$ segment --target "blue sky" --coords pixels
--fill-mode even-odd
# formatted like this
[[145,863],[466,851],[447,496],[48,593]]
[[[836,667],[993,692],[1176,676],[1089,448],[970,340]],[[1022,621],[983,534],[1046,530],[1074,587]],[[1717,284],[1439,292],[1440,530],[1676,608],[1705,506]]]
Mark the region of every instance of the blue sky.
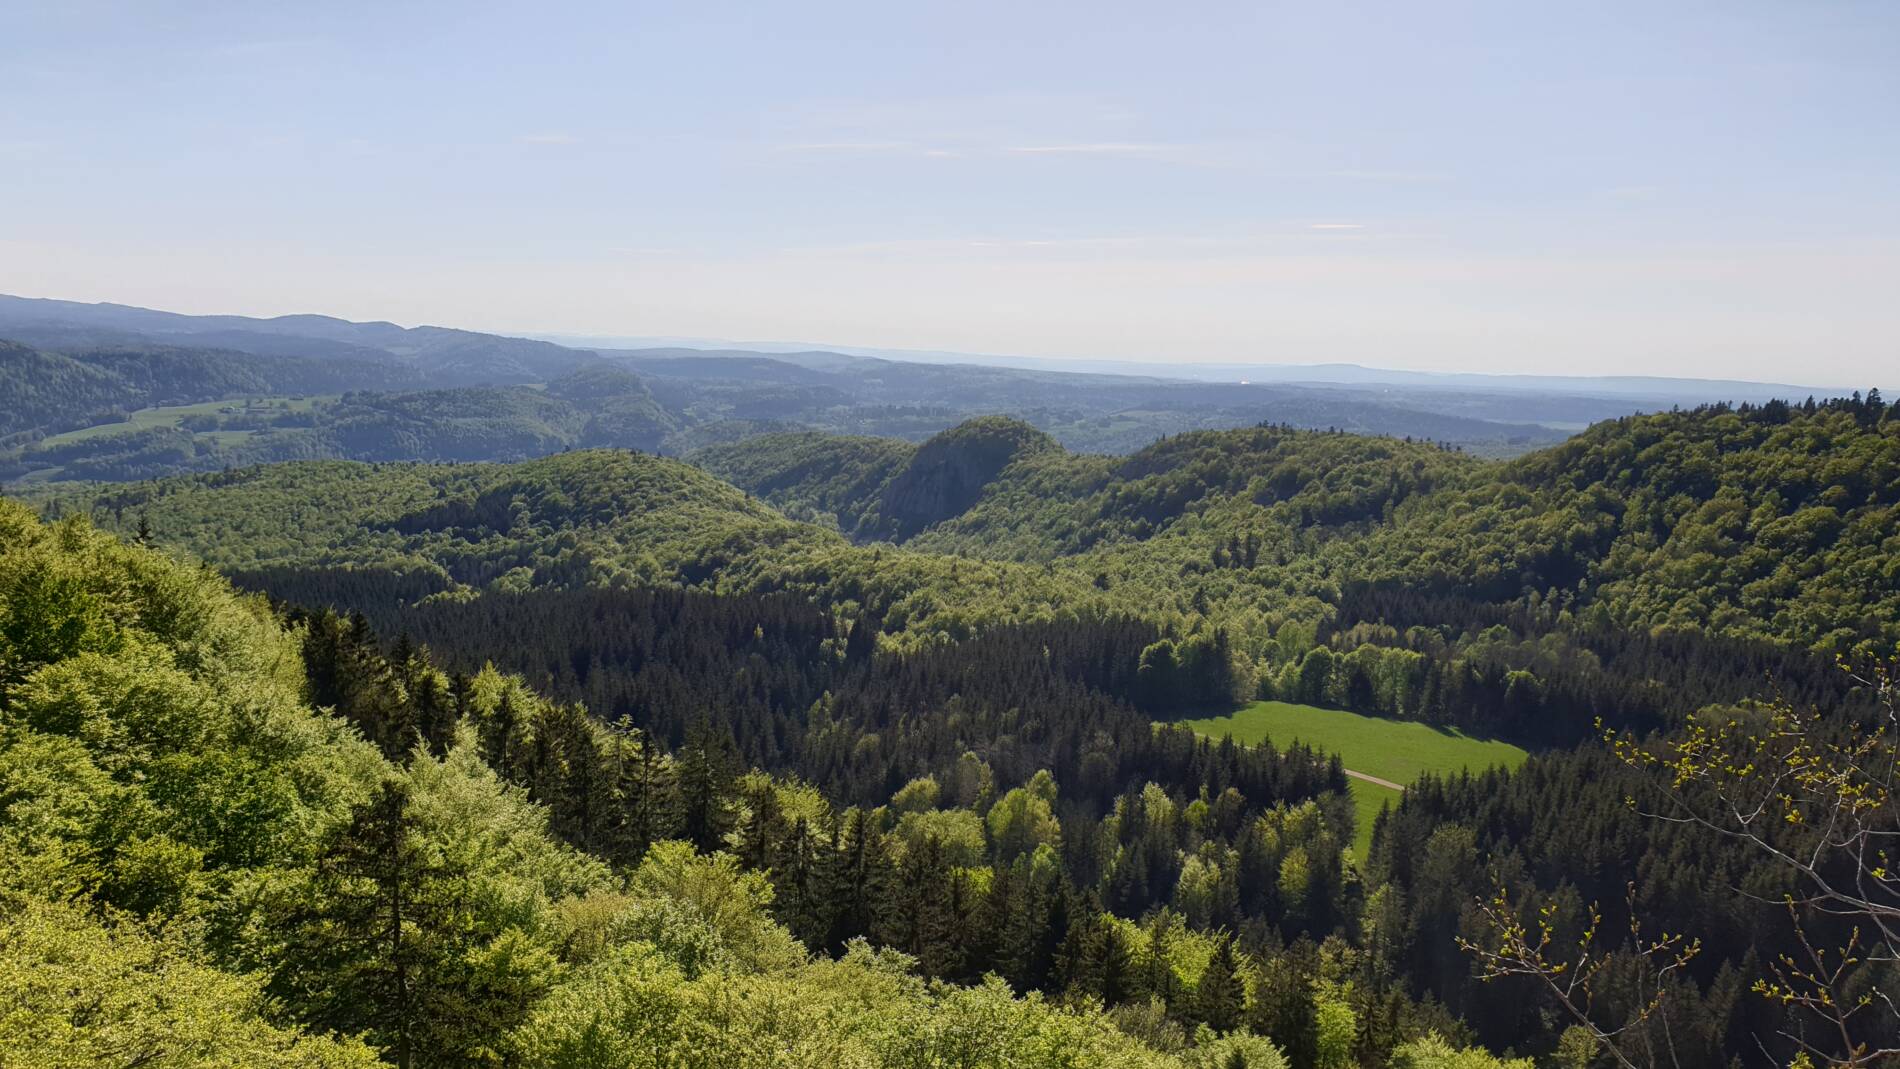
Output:
[[1900,8],[1884,3],[958,3],[642,4],[28,3],[0,8],[0,291],[211,312],[331,314],[498,329],[788,340],[1057,356],[1368,364],[1453,370],[1709,375],[1848,384],[1890,379],[1900,348]]

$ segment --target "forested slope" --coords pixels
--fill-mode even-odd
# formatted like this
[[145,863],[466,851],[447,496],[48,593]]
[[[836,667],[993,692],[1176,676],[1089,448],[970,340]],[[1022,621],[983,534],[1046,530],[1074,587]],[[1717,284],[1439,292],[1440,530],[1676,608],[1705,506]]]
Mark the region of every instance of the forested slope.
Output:
[[[289,315],[267,318],[226,315],[194,316],[108,303],[95,304],[0,295],[0,336],[63,350],[95,346],[151,346],[233,350],[270,358],[374,363],[406,370],[412,378],[448,386],[545,381],[565,375],[593,359],[589,353],[539,341],[432,326],[405,328],[389,322],[354,322],[323,315]],[[358,382],[354,388],[370,388],[369,382]]]
[[[1155,1050],[1093,1010],[1016,997],[1000,981],[962,989],[913,976],[914,959],[856,944],[838,960],[814,959],[772,918],[773,886],[725,853],[697,854],[687,843],[643,843],[618,871],[555,836],[620,841],[609,825],[575,825],[576,783],[550,809],[532,801],[552,770],[531,756],[568,744],[638,759],[641,746],[574,719],[492,672],[452,680],[416,660],[332,662],[308,679],[309,693],[349,714],[342,720],[305,706],[304,640],[200,572],[69,523],[43,528],[18,507],[0,502],[0,951],[0,990],[6,994],[0,1053],[9,1065],[312,1066],[418,1065],[629,1066],[691,1064],[1018,1065],[1284,1065],[1276,1049],[1241,1033]],[[650,751],[633,766],[672,775],[673,760]],[[434,712],[398,722],[375,711]],[[511,772],[498,777],[483,758],[494,753]]]
[[[617,451],[583,451],[515,465],[295,464],[163,481],[85,503],[102,521],[201,552],[246,584],[302,608],[290,633],[204,576],[65,522],[44,528],[10,505],[0,687],[142,685],[131,631],[186,635],[162,668],[241,652],[280,683],[258,692],[234,668],[143,701],[0,688],[8,744],[68,733],[102,771],[47,771],[8,756],[7,825],[33,834],[29,914],[66,885],[123,914],[207,917],[203,935],[167,928],[168,950],[274,1001],[221,996],[258,1040],[285,1049],[359,1031],[392,1058],[406,1035],[433,1050],[506,1051],[526,1064],[590,1064],[584,1037],[643,1036],[602,1056],[635,1065],[635,1048],[712,1042],[689,1023],[710,1013],[733,1042],[788,1042],[817,1018],[719,1019],[712,990],[776,991],[826,1016],[829,1040],[877,1065],[902,1058],[878,1010],[833,1002],[831,979],[933,1015],[979,1012],[1032,1049],[1044,1033],[1103,1059],[1203,1058],[1234,1027],[1272,1038],[1249,1065],[1419,1064],[1429,1032],[1547,1055],[1572,1041],[1523,984],[1479,985],[1455,939],[1476,933],[1473,906],[1501,885],[1577,930],[1586,900],[1617,901],[1631,880],[1638,915],[1715,941],[1672,991],[1671,1041],[1697,1063],[1749,1048],[1792,1018],[1742,990],[1763,968],[1744,948],[1800,949],[1781,914],[1733,891],[1779,896],[1787,875],[1696,829],[1656,825],[1624,805],[1653,786],[1594,746],[1538,754],[1518,772],[1422,783],[1355,858],[1342,769],[1307,751],[1203,741],[1148,716],[1249,691],[1496,731],[1546,746],[1592,739],[1601,729],[1756,723],[1775,689],[1846,724],[1874,705],[1805,646],[1717,628],[1622,628],[1587,585],[1554,592],[1406,580],[1410,548],[1520,491],[1527,525],[1615,482],[1627,426],[1600,428],[1579,457],[1491,466],[1411,443],[1264,429],[1174,440],[1122,462],[1071,456],[1012,426],[984,424],[945,445],[978,441],[974,501],[903,543],[855,543],[679,462]],[[336,951],[379,872],[361,846],[409,817],[426,865],[412,873],[423,901],[478,885],[509,909],[419,940],[439,990],[391,1017],[374,992],[379,960]],[[895,478],[961,463],[858,442],[859,463],[828,469],[810,454],[785,486],[824,487],[833,502],[922,502],[919,513],[966,501],[969,481],[921,498],[886,493]],[[232,712],[136,760],[87,748],[146,745],[148,710],[248,709],[275,700],[309,744],[256,743],[255,714]],[[1865,403],[1789,411],[1780,422],[1882,461],[1894,420]],[[131,920],[79,912],[0,951],[47,939],[144,939]],[[660,899],[710,885],[718,939],[679,931]],[[68,814],[125,770],[131,794],[105,808],[131,830]],[[1770,433],[1724,470],[1742,484],[1794,448]],[[1756,413],[1713,410],[1666,418],[1687,439]],[[1617,484],[1632,501],[1672,483],[1667,465]],[[618,1009],[661,1000],[662,1040]],[[328,771],[272,779],[273,762],[304,754]],[[1020,559],[979,558],[988,529]],[[1602,1013],[1634,1021],[1641,1004],[1604,999]],[[218,818],[176,814],[216,791]],[[905,960],[849,949],[855,937],[900,951]],[[1886,506],[1877,480],[1849,513]],[[1619,934],[1614,969],[1641,969]],[[1011,992],[1108,1010],[1059,1010]],[[226,749],[264,748],[229,772]],[[1675,496],[1725,494],[1723,478]],[[133,1003],[143,974],[122,969]],[[1061,542],[1099,524],[1091,545]]]
[[[1809,407],[1715,408],[1606,423],[1561,449],[1505,463],[1476,461],[1428,444],[1275,428],[1180,435],[1124,459],[1070,455],[1024,424],[985,419],[918,446],[867,439],[780,435],[707,451],[700,462],[766,496],[764,502],[679,462],[618,452],[578,452],[512,466],[288,465],[160,482],[67,501],[126,532],[139,525],[226,568],[347,564],[383,575],[409,600],[452,591],[663,585],[729,593],[792,593],[879,628],[895,649],[964,638],[996,626],[1118,611],[1157,627],[1145,708],[1194,707],[1210,694],[1273,697],[1446,723],[1529,742],[1576,741],[1596,723],[1659,725],[1694,711],[1683,693],[1730,700],[1751,694],[1769,665],[1794,693],[1824,695],[1833,652],[1878,652],[1900,639],[1899,420],[1872,398]],[[1222,686],[1172,687],[1180,679],[1224,679]],[[838,526],[790,519],[765,502]]]
[[673,585],[728,592],[794,592],[854,614],[869,613],[892,635],[913,642],[972,634],[986,624],[1048,618],[1060,609],[1099,604],[1101,594],[1072,576],[1006,563],[853,545],[831,529],[793,521],[742,491],[680,461],[621,451],[575,451],[515,465],[449,465],[314,463],[271,465],[114,490],[85,504],[101,521],[128,531],[144,521],[157,539],[188,548],[221,568],[250,568],[265,565],[342,565],[400,575],[429,585],[428,593],[456,588],[514,590],[550,587]]
[[1640,416],[1598,425],[1570,442],[1502,465],[1487,480],[1418,502],[1367,546],[1371,576],[1493,600],[1509,600],[1536,589],[1573,593],[1580,606],[1600,606],[1616,624],[1629,627],[1692,629],[1840,651],[1869,640],[1883,647],[1900,640],[1900,418],[1875,392],[1868,397],[1817,405],[1718,406],[1689,412]]
[[[762,438],[700,452],[696,462],[779,505],[859,518],[843,529],[862,538],[894,532],[916,548],[978,556],[1084,562],[1111,580],[1142,582],[1142,569],[1168,569],[1202,601],[1267,601],[1196,572],[1235,569],[1256,581],[1259,570],[1331,602],[1346,584],[1382,583],[1498,604],[1556,595],[1575,613],[1595,612],[1623,627],[1691,629],[1736,638],[1787,642],[1824,652],[1900,638],[1900,424],[1877,394],[1822,404],[1717,406],[1606,422],[1561,445],[1508,462],[1475,462],[1423,444],[1272,428],[1179,435],[1117,460],[1038,450],[1001,466],[964,508],[921,531],[897,525],[881,511],[884,490],[903,469],[901,446],[878,453],[860,439]],[[1117,550],[1139,542],[1138,562]]]
[[[1390,992],[1355,994],[1351,965],[1303,943],[1291,958],[1218,932],[1222,864],[1183,871],[1184,916],[1164,911],[1139,925],[1106,912],[1073,884],[1057,852],[1095,801],[1064,800],[1048,770],[1023,775],[965,753],[874,807],[834,807],[825,794],[733,764],[720,733],[702,723],[674,754],[644,730],[609,728],[494,671],[445,674],[411,645],[383,654],[363,626],[321,613],[289,628],[205,573],[67,521],[48,527],[0,501],[0,991],[6,995],[0,1054],[17,1066],[422,1066],[625,1067],[707,1065],[1286,1067],[1376,1059],[1395,1066],[1499,1065],[1480,1051],[1459,1052],[1432,1033],[1459,1023]],[[1159,735],[1191,780],[1228,782],[1215,809],[1152,782],[1115,800],[1101,831],[1075,841],[1088,854],[1104,833],[1129,841],[1126,865],[1186,857],[1170,838],[1241,834],[1260,865],[1287,851],[1314,882],[1299,923],[1323,926],[1339,876],[1327,818],[1301,797],[1340,781],[1308,754],[1214,748],[1180,733]],[[826,626],[792,604],[648,605],[629,619],[769,620],[819,638]],[[462,620],[447,632],[479,647],[483,630]]]
[[680,426],[636,376],[610,365],[594,364],[545,385],[402,389],[421,385],[420,375],[401,365],[288,359],[192,350],[109,350],[70,355],[0,347],[0,408],[12,422],[0,422],[0,479],[118,481],[299,459],[506,461],[531,459],[583,446],[653,449]]
[[[1406,395],[1338,384],[1228,384],[959,364],[908,362],[821,352],[774,354],[676,349],[591,352],[523,338],[306,315],[261,319],[233,316],[182,316],[144,308],[0,297],[0,479],[28,481],[126,481],[292,459],[514,461],[576,447],[624,447],[673,453],[797,427],[921,440],[970,434],[958,425],[1006,413],[1074,449],[1129,453],[1172,433],[1275,421],[1306,427],[1433,438],[1504,456],[1563,439],[1566,429],[1513,422],[1522,414],[1496,396],[1427,390]],[[911,497],[883,502],[889,523],[870,534],[906,536],[944,517],[938,513],[961,498],[934,499],[943,488],[934,477],[911,486]],[[1529,405],[1571,420],[1640,402],[1565,395]],[[171,408],[217,402],[182,419]],[[978,440],[951,453],[967,457],[983,451]]]
[[325,361],[262,357],[240,352],[151,346],[95,347],[67,353],[41,351],[10,341],[0,340],[0,446],[11,436],[34,430],[46,434],[108,422],[134,409],[253,395],[338,393],[352,389],[388,389],[421,384],[421,377],[407,369],[351,360]]
[[[1479,463],[1424,443],[1273,427],[1179,434],[1121,458],[1068,454],[1031,427],[1014,420],[974,420],[915,447],[869,439],[803,434],[772,435],[700,451],[694,462],[783,508],[805,508],[857,518],[841,528],[862,539],[923,537],[919,544],[937,550],[1038,560],[1075,555],[1104,544],[1145,540],[1181,521],[1222,510],[1236,521],[1255,508],[1275,527],[1331,526],[1378,519],[1399,502],[1479,468]],[[941,499],[925,507],[905,506],[921,486],[941,486]]]

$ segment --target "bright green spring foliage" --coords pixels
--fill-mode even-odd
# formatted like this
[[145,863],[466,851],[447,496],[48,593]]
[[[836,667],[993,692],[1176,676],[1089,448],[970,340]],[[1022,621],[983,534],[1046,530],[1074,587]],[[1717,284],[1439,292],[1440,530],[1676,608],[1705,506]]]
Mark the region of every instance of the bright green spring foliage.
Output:
[[785,971],[738,975],[707,973],[690,978],[644,944],[621,948],[576,975],[549,998],[515,1038],[526,1064],[551,1069],[625,1069],[685,1065],[891,1067],[1023,1065],[1057,1067],[1165,1067],[1181,1063],[1130,1041],[1099,1015],[1062,1010],[1037,996],[1017,999],[1000,980],[966,988],[917,979],[903,954],[873,951],[859,943],[841,960],[816,962]]
[[853,614],[870,606],[889,641],[913,646],[995,625],[1102,609],[1139,615],[1184,633],[1195,619],[1218,625],[1243,657],[1285,668],[1285,631],[1327,624],[1350,591],[1367,585],[1523,607],[1560,631],[1625,628],[1770,641],[1826,654],[1888,649],[1900,634],[1900,418],[1875,398],[1813,405],[1717,406],[1606,422],[1564,444],[1505,463],[1482,463],[1427,443],[1266,427],[1176,435],[1122,459],[1071,454],[1011,420],[975,420],[920,445],[813,433],[771,435],[699,453],[705,471],[657,458],[594,450],[505,465],[299,463],[162,480],[154,485],[67,492],[60,507],[89,509],[128,533],[146,516],[157,536],[223,567],[348,565],[434,575],[439,590],[671,584],[725,592],[795,591]]
[[119,915],[106,920],[77,906],[33,898],[0,921],[0,1064],[15,1069],[92,1069],[99,1066],[189,1066],[195,1069],[360,1069],[378,1064],[373,1050],[359,1042],[312,1037],[268,1021],[269,1008],[253,979],[211,966],[189,942]]
[[[1337,754],[1347,769],[1403,785],[1426,773],[1451,774],[1494,767],[1515,768],[1527,757],[1524,749],[1501,740],[1472,738],[1455,729],[1280,701],[1255,701],[1228,715],[1182,721],[1188,727],[1214,738],[1231,737],[1242,743],[1270,739],[1279,744],[1301,741],[1324,752]],[[1355,777],[1349,785],[1357,811],[1355,847],[1361,859],[1369,855],[1374,824],[1381,810],[1399,801],[1399,791]]]
[[[1076,565],[1128,605],[1208,612],[1245,632],[1248,612],[1300,615],[1305,595],[1325,600],[1344,583],[1385,581],[1501,602],[1557,592],[1613,623],[1783,641],[1828,651],[1890,647],[1900,619],[1900,419],[1875,395],[1819,404],[1723,405],[1602,422],[1566,443],[1501,464],[1481,464],[1425,444],[1268,427],[1182,434],[1120,459],[1032,450],[1001,470],[968,509],[911,539],[910,548]],[[701,454],[706,467],[780,505],[855,520],[845,531],[877,528],[882,490],[905,462],[858,440],[808,435],[739,443]]]
[[436,590],[461,592],[559,587],[681,586],[722,593],[781,591],[804,595],[854,614],[860,605],[875,605],[882,628],[901,642],[966,637],[986,625],[1020,619],[1047,619],[1060,609],[1097,604],[1103,599],[1079,577],[1008,562],[956,558],[889,547],[854,545],[831,529],[793,521],[733,486],[678,461],[617,451],[589,450],[509,465],[294,463],[191,477],[121,491],[101,501],[100,521],[133,529],[142,517],[163,544],[182,546],[213,565],[234,571],[265,566],[326,567],[343,565],[392,575],[425,575]]
[[1501,465],[1493,476],[1421,502],[1371,541],[1360,568],[1363,578],[1393,577],[1421,586],[1465,588],[1488,596],[1515,597],[1528,590],[1576,590],[1579,602],[1622,626],[1694,631],[1784,641],[1829,652],[1883,653],[1900,633],[1900,417],[1875,394],[1819,405],[1712,406],[1690,412],[1652,414],[1599,424],[1568,442]]
[[1461,1049],[1453,1046],[1437,1035],[1431,1035],[1404,1045],[1394,1050],[1389,1066],[1393,1069],[1533,1069],[1532,1059],[1502,1059],[1479,1048]]
[[[304,705],[297,641],[263,607],[205,572],[92,530],[82,519],[44,525],[17,505],[0,501],[0,982],[0,1064],[38,1069],[107,1065],[184,1067],[397,1066],[1114,1066],[1251,1065],[1282,1069],[1272,1046],[1239,1032],[1175,1054],[1134,1040],[1100,1011],[1016,995],[998,980],[965,987],[917,978],[905,956],[858,946],[840,960],[815,959],[771,916],[772,884],[727,856],[662,842],[621,875],[550,836],[547,813],[482,763],[473,731],[463,728],[439,754],[420,749],[393,763],[341,721]],[[1046,838],[1048,787],[1024,793],[1008,821],[1027,847]],[[539,701],[512,683],[510,700]]]
[[372,1059],[356,1040],[307,1037],[267,1002],[256,980],[217,952],[211,931],[230,918],[233,883],[304,863],[380,770],[375,753],[339,725],[300,707],[296,645],[256,606],[187,568],[72,523],[45,528],[16,506],[0,501],[0,913],[0,1064],[30,1066],[148,1065],[152,1066],[363,1065]]

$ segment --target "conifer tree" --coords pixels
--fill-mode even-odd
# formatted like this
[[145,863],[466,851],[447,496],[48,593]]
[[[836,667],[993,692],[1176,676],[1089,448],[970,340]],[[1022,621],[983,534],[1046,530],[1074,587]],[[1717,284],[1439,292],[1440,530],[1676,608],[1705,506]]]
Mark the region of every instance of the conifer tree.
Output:
[[616,807],[619,818],[610,856],[623,865],[635,865],[653,843],[674,837],[680,829],[679,801],[671,763],[648,735],[636,728],[616,733],[618,768],[615,787]]
[[702,854],[723,849],[734,824],[731,786],[733,778],[729,757],[730,737],[716,734],[702,722],[679,753],[676,772],[682,812],[682,833]]
[[887,921],[884,941],[914,956],[924,974],[936,977],[954,977],[962,970],[965,959],[962,941],[963,905],[958,888],[962,881],[949,864],[939,840],[933,836],[907,851],[898,875],[894,907]]
[[297,996],[311,1024],[342,1033],[368,1030],[389,1053],[399,1069],[410,1069],[430,998],[431,968],[443,955],[443,927],[454,907],[447,886],[453,875],[416,840],[406,786],[388,779],[356,813],[318,865],[309,902],[289,923],[284,967],[273,980],[284,997]]
[[1223,936],[1200,977],[1195,994],[1195,1014],[1198,1020],[1218,1033],[1230,1032],[1239,1026],[1244,1008],[1244,991],[1238,972],[1238,964],[1232,938]]
[[1142,986],[1148,994],[1173,1012],[1180,995],[1180,990],[1173,964],[1172,936],[1174,916],[1164,909],[1150,920],[1148,930],[1148,947],[1142,961]]
[[829,945],[835,951],[854,938],[867,938],[885,930],[893,878],[883,836],[863,810],[854,807],[847,811],[841,822],[842,830],[835,880],[836,909]]
[[757,871],[768,872],[776,868],[779,842],[784,830],[776,792],[768,783],[760,790],[749,792],[746,796],[746,817],[740,832],[736,852],[742,864]]
[[1096,990],[1105,1004],[1111,1007],[1134,999],[1139,993],[1140,976],[1135,967],[1121,926],[1105,913],[1097,917],[1090,945],[1090,961],[1088,971],[1096,982]]
[[808,820],[800,816],[792,825],[779,849],[775,851],[770,874],[775,891],[774,915],[812,950],[824,951],[831,929],[836,903],[832,895],[834,853],[813,834]]
[[479,732],[480,750],[485,762],[505,778],[513,780],[518,778],[520,770],[518,758],[518,734],[520,730],[520,718],[509,689],[503,689],[493,711],[483,723]]
[[1287,950],[1264,963],[1255,990],[1255,1000],[1249,1015],[1250,1028],[1254,1033],[1270,1036],[1282,1047],[1292,1065],[1310,1065],[1317,1057],[1317,1027],[1313,997],[1314,974],[1317,964],[1317,952],[1310,940],[1302,937],[1290,945]]

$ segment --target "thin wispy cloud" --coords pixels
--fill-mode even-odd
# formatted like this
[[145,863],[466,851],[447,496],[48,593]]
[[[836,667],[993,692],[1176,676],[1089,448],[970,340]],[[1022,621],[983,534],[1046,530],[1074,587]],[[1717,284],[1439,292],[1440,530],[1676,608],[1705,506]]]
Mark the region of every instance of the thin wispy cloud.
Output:
[[224,58],[243,58],[275,55],[295,50],[315,48],[320,42],[312,39],[259,39],[218,42],[206,46],[206,52]]
[[896,254],[906,256],[937,254],[955,256],[975,249],[993,252],[1084,253],[1120,253],[1167,255],[1190,254],[1221,254],[1270,247],[1275,240],[1270,234],[1195,234],[1138,233],[1130,234],[1022,237],[981,233],[965,237],[932,237],[898,238],[831,245],[784,246],[776,250],[786,254],[839,256]]
[[820,153],[827,152],[874,152],[907,151],[917,147],[914,143],[905,141],[830,141],[797,143],[781,146],[783,151]]
[[1308,224],[1308,229],[1323,231],[1354,231],[1366,229],[1367,224],[1354,222],[1316,222]]
[[1012,153],[1038,155],[1130,155],[1153,156],[1166,154],[1175,150],[1174,146],[1150,143],[1126,142],[1091,142],[1083,143],[1012,146],[1007,150]]
[[899,238],[832,245],[786,246],[779,249],[782,254],[823,255],[893,254],[912,255],[926,253],[954,254],[967,250],[1053,250],[1135,246],[1154,239],[1139,237],[1015,238],[1003,236],[974,236],[934,238]]
[[1371,183],[1418,184],[1434,184],[1454,181],[1454,176],[1446,172],[1366,169],[1344,169],[1325,172],[1324,177]]
[[938,159],[958,158],[964,155],[962,151],[911,141],[894,140],[876,141],[858,141],[804,142],[777,146],[775,150],[780,153],[815,155],[873,155]]
[[1628,185],[1610,188],[1603,191],[1601,195],[1610,200],[1627,203],[1639,203],[1653,201],[1661,195],[1659,187],[1652,185]]

